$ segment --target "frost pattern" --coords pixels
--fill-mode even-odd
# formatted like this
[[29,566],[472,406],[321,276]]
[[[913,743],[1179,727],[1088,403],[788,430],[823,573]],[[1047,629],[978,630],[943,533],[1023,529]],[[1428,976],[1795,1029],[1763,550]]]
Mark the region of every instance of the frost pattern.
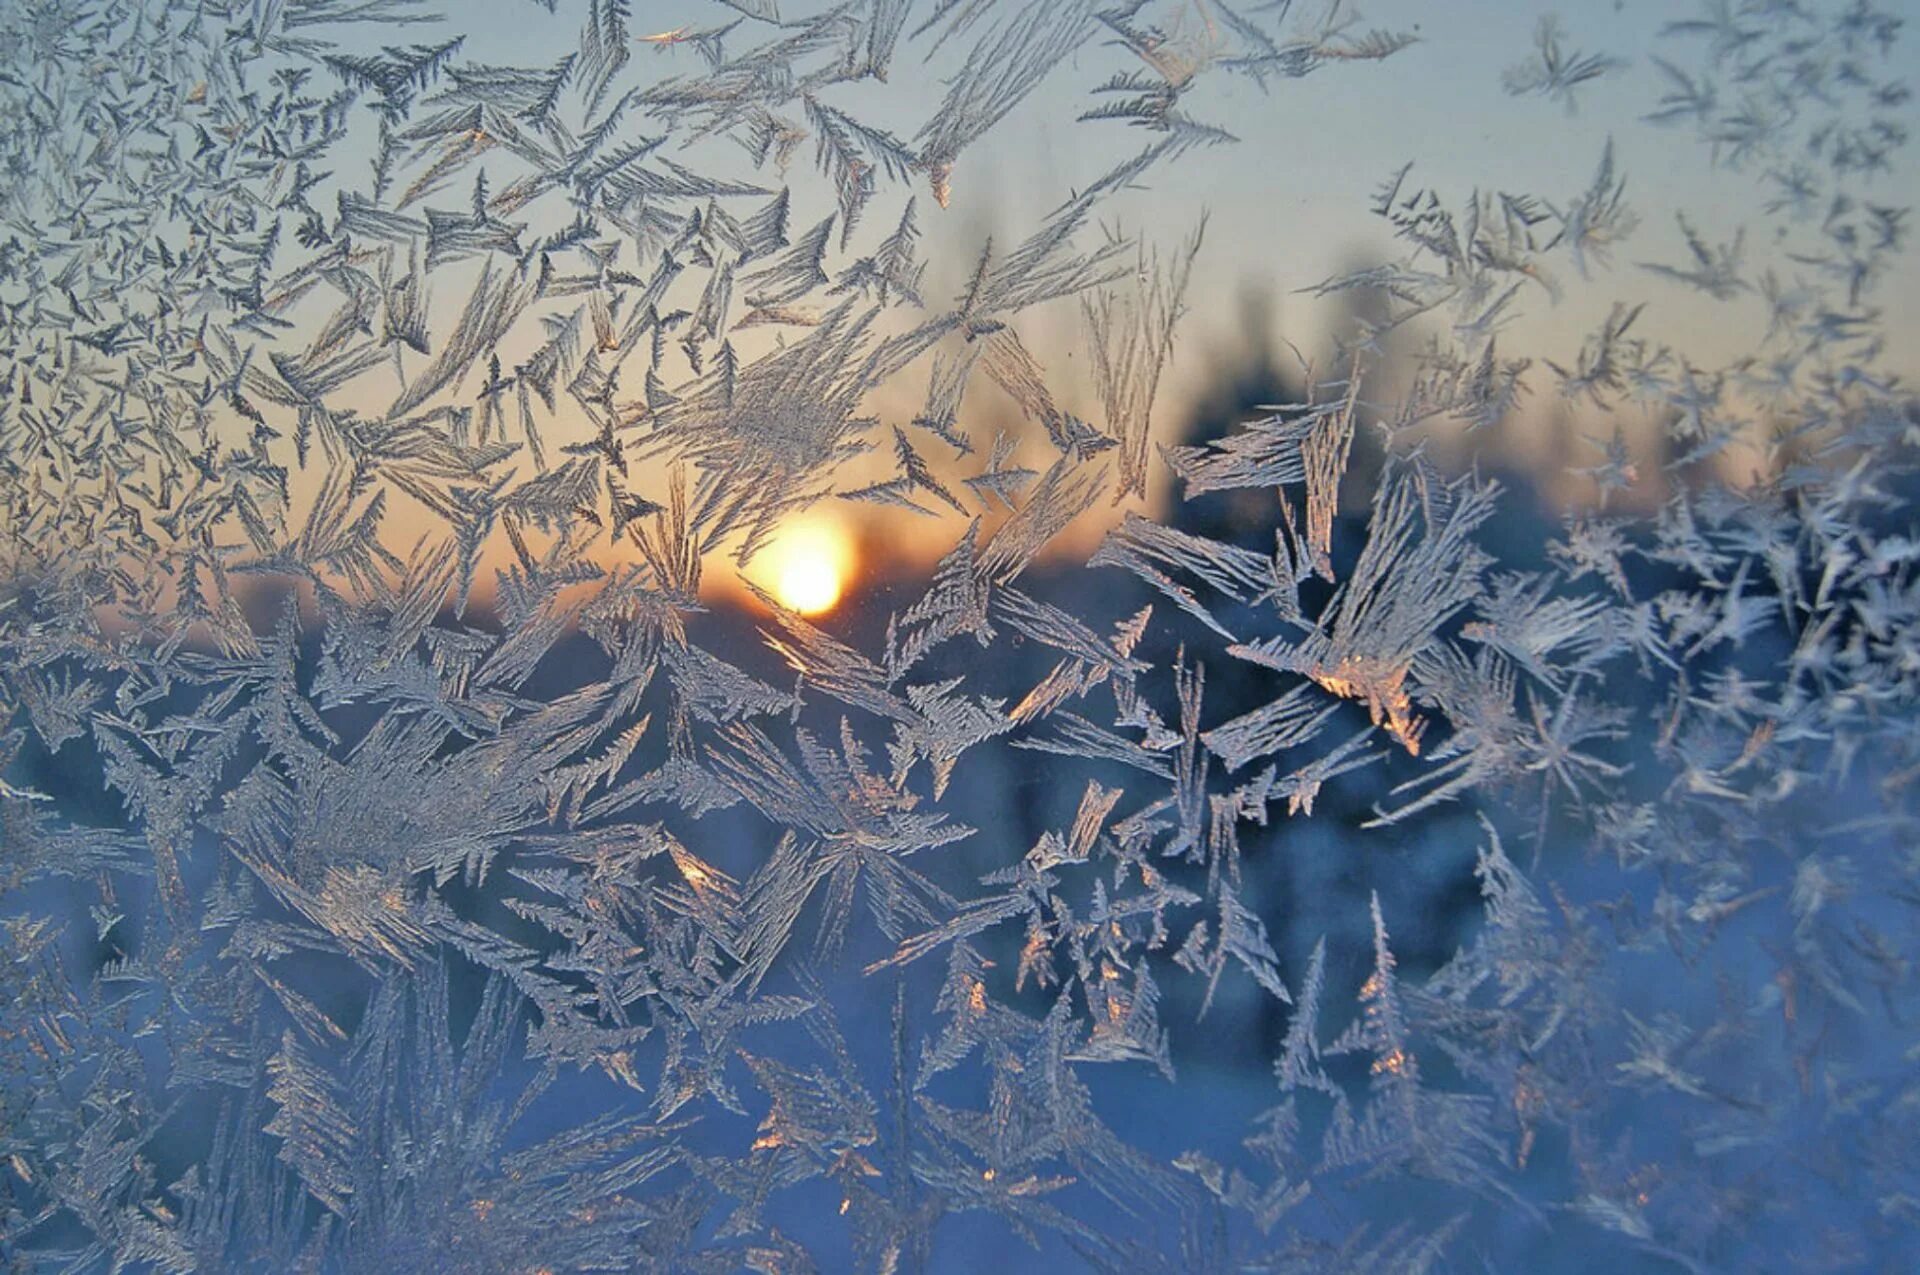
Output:
[[[1184,238],[1134,239],[1120,213],[1204,149],[1235,144],[1220,86],[1332,101],[1418,42],[1341,4],[1039,0],[729,0],[684,19],[605,0],[515,10],[567,50],[537,66],[477,61],[459,25],[415,0],[108,1],[9,5],[0,23],[0,924],[0,1256],[44,1270],[956,1270],[996,1260],[1116,1271],[1570,1269],[1897,1270],[1920,1242],[1920,1051],[1913,1048],[1920,631],[1919,410],[1895,373],[1912,342],[1875,300],[1904,256],[1908,209],[1886,198],[1909,128],[1900,16],[1872,5],[1711,1],[1665,24],[1659,54],[1576,51],[1556,18],[1510,44],[1504,91],[1584,108],[1615,79],[1648,73],[1646,127],[1690,132],[1749,202],[1751,234],[1643,218],[1614,140],[1570,195],[1391,173],[1371,211],[1399,248],[1310,289],[1352,302],[1334,362],[1287,369],[1286,391],[1212,438],[1169,442],[1159,387],[1195,307],[1194,266],[1223,245],[1194,200]],[[702,590],[777,548],[785,527],[843,500],[916,521],[941,554],[876,632],[805,616],[748,582],[761,631],[745,638]],[[981,148],[1075,59],[1101,64],[1070,125],[1114,162],[1031,226],[953,263],[925,255]],[[1578,500],[1555,524],[1470,459],[1531,410],[1564,412],[1588,438]],[[1647,306],[1676,297],[1752,319],[1758,346],[1717,365],[1656,337]],[[1076,399],[1036,334],[1061,306],[1075,319],[1092,393]],[[1381,870],[1366,901],[1313,898],[1305,874],[1324,858]],[[1568,305],[1599,316],[1570,347],[1529,347],[1520,318]],[[917,124],[871,95],[938,74]],[[1068,568],[1054,545],[1089,524],[1105,538]]]

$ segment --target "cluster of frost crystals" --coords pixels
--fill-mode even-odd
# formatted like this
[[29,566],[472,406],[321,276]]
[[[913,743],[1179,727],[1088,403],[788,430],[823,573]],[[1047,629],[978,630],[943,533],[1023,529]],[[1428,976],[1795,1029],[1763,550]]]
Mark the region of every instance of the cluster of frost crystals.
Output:
[[[1915,336],[1882,314],[1906,241],[1902,19],[1863,0],[1707,0],[1642,49],[1590,50],[1599,22],[1499,29],[1510,108],[1556,123],[1628,74],[1658,85],[1623,131],[1693,133],[1754,229],[1717,242],[1691,218],[1643,218],[1614,142],[1575,191],[1505,191],[1501,172],[1390,175],[1373,210],[1401,250],[1312,289],[1353,299],[1336,354],[1219,436],[1156,446],[1158,399],[1213,238],[1126,239],[1115,214],[1144,188],[1204,224],[1181,165],[1238,141],[1217,93],[1236,82],[1297,113],[1336,110],[1422,46],[1340,4],[1249,0],[553,0],[432,10],[424,0],[18,0],[0,15],[0,1265],[60,1271],[1272,1271],[1905,1271],[1920,1243],[1920,809],[1920,410],[1894,374]],[[730,581],[817,504],[918,521],[939,562],[893,592],[885,625],[806,617]],[[927,260],[930,229],[1009,116],[1062,90],[1077,85],[1063,129],[1113,157],[1105,174],[953,268]],[[1473,461],[1486,439],[1558,412],[1593,439],[1565,517]],[[1719,364],[1651,335],[1662,305],[1750,322],[1759,344]],[[1581,303],[1601,318],[1567,349],[1518,351],[1527,323]],[[1062,308],[1077,323],[1084,415],[1035,331]],[[1307,879],[1363,870],[1375,888],[1316,896]],[[1054,546],[1088,524],[1105,536],[1073,562]]]

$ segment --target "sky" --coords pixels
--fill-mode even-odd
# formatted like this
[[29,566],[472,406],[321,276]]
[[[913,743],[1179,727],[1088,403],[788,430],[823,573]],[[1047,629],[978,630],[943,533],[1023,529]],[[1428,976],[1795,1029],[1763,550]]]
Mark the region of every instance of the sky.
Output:
[[[1526,193],[1563,207],[1587,187],[1610,141],[1639,225],[1607,269],[1565,278],[1561,300],[1529,287],[1500,337],[1502,354],[1569,363],[1614,303],[1649,303],[1637,334],[1672,345],[1700,367],[1726,366],[1757,347],[1767,321],[1752,293],[1721,302],[1643,269],[1642,262],[1681,263],[1687,250],[1673,214],[1682,208],[1709,244],[1745,233],[1747,274],[1805,271],[1788,255],[1809,246],[1808,229],[1767,213],[1761,170],[1732,168],[1683,128],[1660,128],[1644,119],[1666,87],[1654,55],[1703,66],[1705,42],[1662,31],[1693,8],[1638,0],[1564,9],[1516,0],[1379,0],[1342,11],[1358,30],[1376,27],[1414,33],[1416,41],[1384,62],[1329,63],[1305,78],[1270,80],[1265,90],[1241,76],[1211,74],[1181,101],[1188,114],[1238,135],[1238,144],[1196,149],[1101,207],[1101,227],[1169,253],[1205,219],[1182,322],[1153,413],[1156,439],[1176,442],[1225,378],[1263,357],[1288,366],[1297,350],[1328,376],[1349,303],[1304,292],[1341,271],[1403,256],[1369,206],[1382,182],[1411,161],[1409,184],[1429,184],[1455,203],[1479,189]],[[1122,122],[1078,120],[1101,81],[1142,64],[1116,41],[1097,38],[1051,71],[1041,86],[959,159],[950,208],[936,208],[926,188],[883,185],[869,207],[854,251],[891,229],[908,197],[917,199],[930,305],[960,295],[988,238],[1005,248],[1066,199],[1154,138]],[[907,139],[935,108],[972,31],[923,64],[924,41],[903,40],[888,82],[831,86],[826,99]],[[465,60],[543,66],[573,48],[580,19],[523,1],[489,0],[460,11]],[[1017,325],[1064,407],[1097,422],[1101,410],[1086,369],[1084,321],[1070,301],[1020,314]],[[1567,50],[1616,59],[1610,73],[1580,88],[1573,104],[1506,93],[1501,72],[1531,56],[1536,25],[1545,14],[1559,14]],[[1506,445],[1538,468],[1593,462],[1567,434],[1610,432],[1611,422],[1573,422],[1555,395],[1533,395]],[[1909,375],[1919,369],[1920,266],[1908,252],[1873,300],[1885,310],[1886,366]],[[804,142],[785,173],[754,172],[732,144],[714,140],[686,163],[731,162],[739,175],[794,187],[796,230],[833,205]],[[921,544],[945,549],[961,527],[956,515],[924,520],[859,508],[836,513],[917,560]],[[648,0],[634,5],[633,30],[706,29],[741,16],[715,0]],[[1203,41],[1219,20],[1215,0],[1162,0],[1141,13],[1180,39]],[[689,45],[640,45],[626,74],[702,76],[707,66]],[[999,429],[1019,426],[994,391],[970,391],[961,422],[983,454]],[[1906,161],[1862,187],[1874,201],[1910,206],[1920,180]],[[923,381],[907,377],[898,393],[878,392],[870,409],[885,422],[911,418]],[[847,468],[843,489],[889,476],[889,450]],[[1014,463],[1044,467],[1046,442],[1030,424]],[[1085,551],[1101,530],[1097,517],[1067,547]],[[451,316],[458,297],[436,295],[436,314]],[[1163,474],[1150,494],[1163,505],[1171,493]],[[749,47],[744,23],[728,49]],[[457,189],[425,202],[460,202]]]
[[[1279,334],[1309,352],[1322,351],[1339,307],[1300,294],[1351,263],[1396,255],[1382,222],[1366,213],[1377,187],[1405,163],[1415,163],[1413,177],[1457,198],[1477,189],[1532,193],[1561,204],[1585,188],[1609,139],[1641,223],[1609,272],[1571,284],[1559,306],[1529,300],[1521,345],[1568,353],[1616,299],[1649,301],[1647,330],[1710,363],[1728,362],[1756,343],[1766,324],[1754,306],[1724,305],[1636,269],[1639,260],[1679,262],[1685,250],[1672,214],[1683,209],[1711,243],[1748,228],[1753,267],[1779,263],[1789,244],[1766,241],[1777,221],[1762,212],[1768,194],[1756,167],[1741,171],[1721,163],[1687,131],[1646,122],[1666,84],[1651,55],[1677,60],[1692,46],[1660,32],[1693,6],[1642,1],[1578,6],[1487,0],[1435,5],[1412,1],[1364,5],[1361,25],[1416,31],[1420,40],[1385,62],[1329,67],[1301,80],[1276,82],[1266,93],[1235,77],[1191,111],[1238,134],[1241,144],[1192,153],[1132,206],[1140,232],[1170,242],[1187,228],[1198,205],[1208,213],[1208,248],[1195,269],[1192,322],[1169,400],[1198,391],[1210,368],[1205,352],[1233,346],[1244,313],[1235,299],[1250,292],[1273,304]],[[1025,224],[1049,202],[1047,173],[1091,173],[1109,150],[1075,144],[1083,130],[1117,127],[1073,122],[1087,87],[1108,74],[1119,51],[1095,45],[1057,72],[1005,128],[980,146],[988,209],[956,201],[962,214]],[[1626,65],[1579,90],[1573,112],[1543,98],[1516,99],[1502,90],[1501,72],[1527,55],[1540,16],[1562,14],[1569,50],[1610,55]],[[1920,329],[1920,263],[1907,253],[1903,270],[1880,288],[1889,330],[1907,338],[1888,353],[1901,372],[1920,372],[1911,337]],[[1868,186],[1878,201],[1905,206],[1920,202],[1920,177],[1909,160]]]
[[[1588,184],[1603,146],[1612,139],[1641,227],[1615,267],[1621,289],[1657,301],[1673,332],[1735,354],[1750,336],[1735,324],[1701,322],[1716,309],[1674,287],[1656,290],[1624,264],[1643,258],[1674,261],[1683,250],[1670,213],[1684,208],[1711,241],[1746,225],[1757,235],[1768,227],[1760,172],[1722,165],[1684,129],[1659,127],[1644,120],[1666,85],[1651,56],[1687,63],[1705,43],[1661,32],[1703,7],[1664,0],[1619,0],[1578,7],[1530,0],[1375,0],[1340,8],[1357,27],[1412,32],[1418,40],[1386,61],[1329,65],[1300,80],[1270,80],[1265,92],[1241,76],[1216,76],[1196,89],[1187,113],[1232,130],[1240,144],[1193,151],[1119,206],[1123,230],[1169,244],[1191,230],[1200,211],[1208,217],[1208,246],[1195,272],[1194,337],[1229,340],[1242,314],[1231,300],[1250,290],[1276,300],[1281,334],[1310,349],[1326,316],[1298,294],[1353,259],[1376,257],[1390,248],[1384,229],[1366,210],[1379,183],[1411,160],[1417,177],[1459,196],[1477,188],[1529,192],[1561,202]],[[1064,198],[1150,138],[1120,123],[1077,121],[1100,81],[1141,64],[1113,41],[1096,38],[1055,69],[1035,92],[961,158],[951,208],[937,211],[923,195],[931,281],[963,286],[980,239],[996,231],[1021,234]],[[483,0],[461,9],[465,57],[484,62],[538,64],[571,48],[577,23],[522,0]],[[886,85],[833,86],[826,96],[864,118],[892,121],[903,138],[937,106],[959,39],[923,64],[923,40],[904,40]],[[1571,111],[1544,97],[1515,98],[1502,89],[1501,72],[1529,55],[1537,21],[1548,14],[1560,18],[1568,51],[1608,55],[1623,65],[1579,90]],[[741,16],[716,0],[648,0],[634,6],[633,27],[709,29]],[[1920,319],[1920,267],[1911,257],[1882,291],[1891,327],[1911,334]],[[638,49],[628,73],[698,76],[706,64],[687,46]],[[1872,181],[1874,198],[1901,206],[1917,202],[1920,178],[1910,160]],[[1211,0],[1160,1],[1142,12],[1176,31],[1194,31]],[[1583,332],[1588,311],[1573,305],[1566,316],[1540,315],[1542,332]],[[897,192],[884,187],[867,215],[869,227],[889,226]],[[1895,0],[1883,7],[1920,19],[1920,2]],[[1768,259],[1765,244],[1749,245],[1756,268]],[[744,23],[728,48],[747,48]],[[909,15],[909,30],[925,15],[923,2]],[[1266,6],[1241,0],[1249,15]]]

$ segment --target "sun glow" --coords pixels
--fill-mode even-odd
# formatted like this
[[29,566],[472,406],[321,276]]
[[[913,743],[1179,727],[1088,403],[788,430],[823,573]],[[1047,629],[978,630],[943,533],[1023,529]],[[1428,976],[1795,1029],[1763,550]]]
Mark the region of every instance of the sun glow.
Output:
[[854,565],[854,551],[851,537],[842,525],[824,520],[810,520],[780,530],[774,541],[751,562],[748,575],[786,608],[805,615],[817,615],[829,611],[839,602]]

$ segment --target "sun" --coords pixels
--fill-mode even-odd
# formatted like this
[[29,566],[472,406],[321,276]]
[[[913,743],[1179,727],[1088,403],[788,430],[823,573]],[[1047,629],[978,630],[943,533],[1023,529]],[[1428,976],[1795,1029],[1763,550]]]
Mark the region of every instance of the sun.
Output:
[[841,582],[833,564],[823,557],[796,557],[782,569],[775,586],[775,595],[783,606],[803,614],[819,614],[831,609],[841,595]]
[[841,524],[816,518],[781,529],[774,540],[753,562],[748,574],[782,606],[804,615],[819,615],[831,610],[841,599],[854,564],[852,538]]

